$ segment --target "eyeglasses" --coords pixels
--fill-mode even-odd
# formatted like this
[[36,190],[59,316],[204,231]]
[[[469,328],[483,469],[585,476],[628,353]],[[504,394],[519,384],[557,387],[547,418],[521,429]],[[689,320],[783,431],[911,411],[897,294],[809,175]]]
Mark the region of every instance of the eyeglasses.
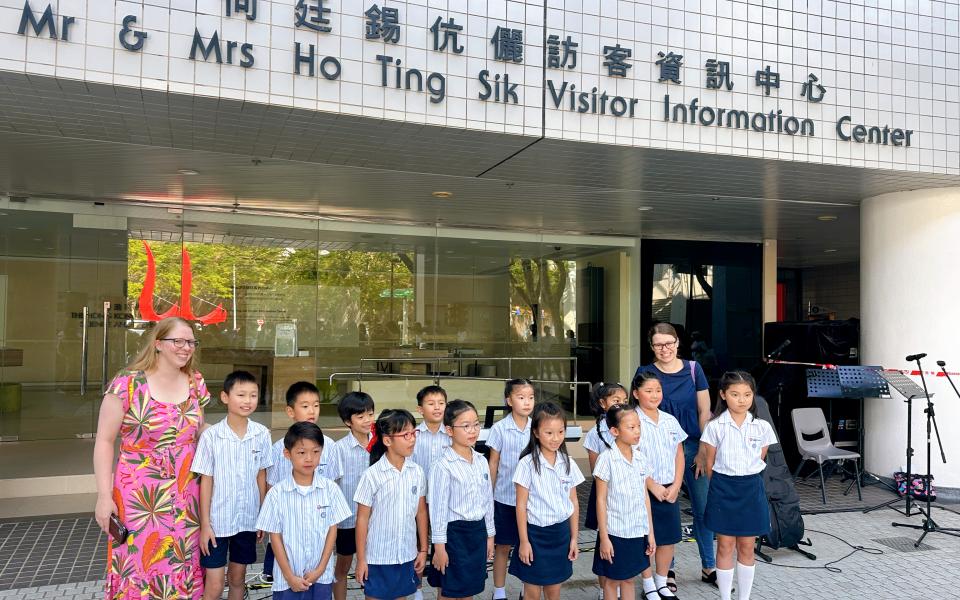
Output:
[[665,343],[656,343],[652,344],[652,348],[656,351],[660,351],[666,349],[671,349],[677,345],[677,341],[673,341]]
[[183,348],[184,346],[188,346],[192,348],[196,348],[200,345],[199,341],[194,339],[174,338],[161,338],[161,341],[166,341],[170,342],[177,348]]
[[395,438],[399,437],[404,439],[406,441],[410,441],[415,440],[420,432],[420,430],[414,429],[415,430],[407,431],[402,433],[394,434],[390,434],[385,437]]
[[480,431],[482,427],[480,423],[476,422],[477,423],[467,424],[453,425],[450,427],[457,429],[462,429],[466,432]]

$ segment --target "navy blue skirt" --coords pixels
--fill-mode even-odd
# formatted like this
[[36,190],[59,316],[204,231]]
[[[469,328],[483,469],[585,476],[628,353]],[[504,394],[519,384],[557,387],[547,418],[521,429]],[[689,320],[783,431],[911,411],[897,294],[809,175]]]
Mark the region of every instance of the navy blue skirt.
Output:
[[704,519],[706,527],[718,534],[739,537],[761,536],[770,532],[769,507],[761,474],[742,476],[729,476],[714,471],[710,481]]
[[306,591],[300,592],[295,592],[290,589],[272,593],[273,600],[332,600],[332,584],[326,584],[314,583]]
[[682,539],[681,518],[679,501],[672,503],[658,500],[650,493],[651,518],[653,525],[656,544],[665,546],[679,543]]
[[609,535],[614,554],[612,563],[605,560],[600,556],[600,544],[599,535],[596,545],[593,562],[593,573],[599,576],[618,581],[628,580],[634,578],[650,566],[649,557],[646,553],[648,545],[647,537],[631,538],[623,538]]
[[447,524],[447,536],[446,549],[449,561],[444,573],[440,577],[440,588],[442,596],[450,598],[461,598],[474,596],[482,593],[486,583],[487,533],[485,521],[482,519],[477,521],[452,521]]
[[374,564],[368,565],[368,578],[364,586],[364,592],[367,597],[386,600],[409,596],[415,593],[419,584],[419,579],[416,575],[413,560],[406,563],[386,565]]
[[525,583],[541,586],[552,585],[562,583],[572,577],[572,563],[569,559],[569,548],[571,539],[569,519],[546,527],[539,527],[528,523],[527,530],[533,554],[533,561],[529,566],[520,561],[518,548],[514,548],[510,562],[508,572]]
[[585,516],[585,521],[584,525],[585,529],[598,530],[598,521],[596,505],[596,479],[591,477],[592,481]]
[[516,507],[494,501],[494,508],[495,538],[495,544],[502,545],[516,546],[519,542],[519,534],[517,526]]

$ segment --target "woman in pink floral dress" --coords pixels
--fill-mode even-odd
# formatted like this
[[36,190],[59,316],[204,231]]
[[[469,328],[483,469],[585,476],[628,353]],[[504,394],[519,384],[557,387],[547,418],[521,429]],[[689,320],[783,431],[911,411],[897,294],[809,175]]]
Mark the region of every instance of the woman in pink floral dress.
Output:
[[[195,369],[197,343],[190,323],[174,316],[161,321],[145,337],[145,346],[130,366],[115,377],[105,394],[101,408],[94,452],[94,465],[98,494],[95,512],[96,521],[108,535],[108,552],[106,594],[107,600],[148,598],[152,600],[200,599],[203,591],[203,573],[199,563],[199,483],[190,468],[203,420],[203,408],[210,399],[202,376]],[[109,535],[110,514],[116,514],[130,533],[125,543],[116,543]],[[121,437],[120,454],[113,473],[115,439]]]

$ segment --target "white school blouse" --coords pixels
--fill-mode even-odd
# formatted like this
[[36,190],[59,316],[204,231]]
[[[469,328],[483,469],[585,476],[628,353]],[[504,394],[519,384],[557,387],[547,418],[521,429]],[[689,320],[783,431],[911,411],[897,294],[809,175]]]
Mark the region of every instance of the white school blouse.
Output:
[[264,426],[252,420],[248,420],[247,429],[243,438],[238,437],[229,426],[225,418],[201,434],[191,468],[194,473],[211,476],[213,480],[210,514],[210,523],[216,537],[228,537],[244,531],[255,531],[257,517],[260,507],[260,494],[256,479],[258,472],[271,466],[271,440],[269,430]]
[[426,479],[422,469],[410,459],[406,459],[401,469],[394,468],[385,455],[365,471],[358,484],[354,497],[356,503],[371,507],[371,511],[366,542],[366,559],[368,564],[395,565],[415,560],[418,552],[417,542],[416,516],[420,499],[426,494]]
[[[527,523],[540,527],[546,527],[567,520],[572,516],[574,509],[570,496],[570,490],[582,483],[585,479],[576,462],[567,455],[558,451],[555,464],[551,466],[542,455],[539,456],[540,472],[537,472],[532,461],[532,455],[527,455],[520,460],[514,473],[513,482],[529,490],[527,505]],[[569,463],[569,473],[566,467]]]
[[639,415],[641,426],[641,433],[640,442],[638,446],[642,453],[650,470],[648,474],[659,484],[666,485],[674,483],[677,477],[683,477],[683,473],[676,474],[676,459],[678,446],[688,437],[675,417],[663,411],[658,411],[658,419],[656,423],[638,407],[636,411]]
[[[284,549],[292,572],[300,577],[319,566],[329,529],[350,515],[350,509],[339,487],[333,482],[315,473],[312,484],[308,486],[297,485],[291,474],[271,488],[266,496],[256,524],[257,529],[271,533],[278,533],[282,536]],[[318,582],[323,585],[333,583],[336,554],[334,550]],[[284,578],[278,562],[275,562],[273,572],[274,579],[273,592],[289,589],[289,583]]]
[[640,449],[635,446],[632,450],[632,458],[628,461],[617,447],[615,447],[599,455],[592,476],[607,483],[607,534],[623,538],[638,538],[649,534],[649,526],[646,505],[646,482],[649,472]]
[[427,498],[431,528],[431,542],[436,543],[447,543],[447,524],[452,521],[473,521],[484,520],[488,536],[495,536],[493,499],[488,460],[478,453],[472,450],[472,462],[468,461],[453,449],[448,447],[443,452],[431,470],[428,480],[428,489]]
[[366,451],[366,445],[361,445],[349,430],[346,436],[337,441],[334,445],[327,467],[327,477],[337,482],[346,498],[351,509],[351,516],[339,524],[340,529],[354,528],[356,524],[356,505],[354,497],[357,486],[363,474],[369,466],[370,453]]
[[[272,466],[267,470],[266,481],[270,486],[274,486],[292,474],[292,463],[284,455],[284,439],[282,437],[274,443],[271,450]],[[319,463],[314,472],[322,477],[327,477],[327,469],[335,442],[327,436],[323,435],[324,443],[321,454]]]
[[586,450],[599,454],[615,446],[615,439],[609,432],[609,428],[604,417],[597,426],[593,428],[584,436],[583,445]]
[[748,412],[741,426],[737,426],[729,412],[725,411],[721,415],[708,423],[701,437],[701,441],[716,448],[716,455],[713,470],[719,473],[730,476],[743,476],[756,474],[762,472],[766,465],[760,456],[764,447],[777,443],[777,438],[770,424],[761,419],[756,419]]
[[511,506],[516,506],[516,491],[513,478],[520,454],[526,447],[530,438],[532,419],[528,417],[524,429],[520,429],[517,425],[511,413],[493,425],[490,431],[486,445],[500,454],[497,476],[494,489],[494,501]]

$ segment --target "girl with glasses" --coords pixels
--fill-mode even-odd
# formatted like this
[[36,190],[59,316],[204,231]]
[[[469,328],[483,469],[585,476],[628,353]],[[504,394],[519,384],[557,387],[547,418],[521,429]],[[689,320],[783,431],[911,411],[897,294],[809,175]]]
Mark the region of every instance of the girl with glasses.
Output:
[[405,597],[415,593],[425,565],[428,549],[427,531],[426,478],[421,467],[411,459],[417,439],[416,421],[411,413],[402,409],[383,411],[375,423],[370,446],[370,465],[361,478],[354,496],[357,506],[356,535],[357,565],[355,573],[356,579],[365,589],[367,599],[391,599]]
[[463,400],[454,400],[445,407],[443,421],[452,442],[431,469],[429,480],[428,504],[430,508],[431,537],[434,545],[433,565],[440,573],[439,598],[448,600],[470,598],[483,592],[486,580],[486,560],[492,560],[494,553],[494,521],[493,498],[488,461],[473,449],[478,438],[481,427],[476,409],[471,403]]

